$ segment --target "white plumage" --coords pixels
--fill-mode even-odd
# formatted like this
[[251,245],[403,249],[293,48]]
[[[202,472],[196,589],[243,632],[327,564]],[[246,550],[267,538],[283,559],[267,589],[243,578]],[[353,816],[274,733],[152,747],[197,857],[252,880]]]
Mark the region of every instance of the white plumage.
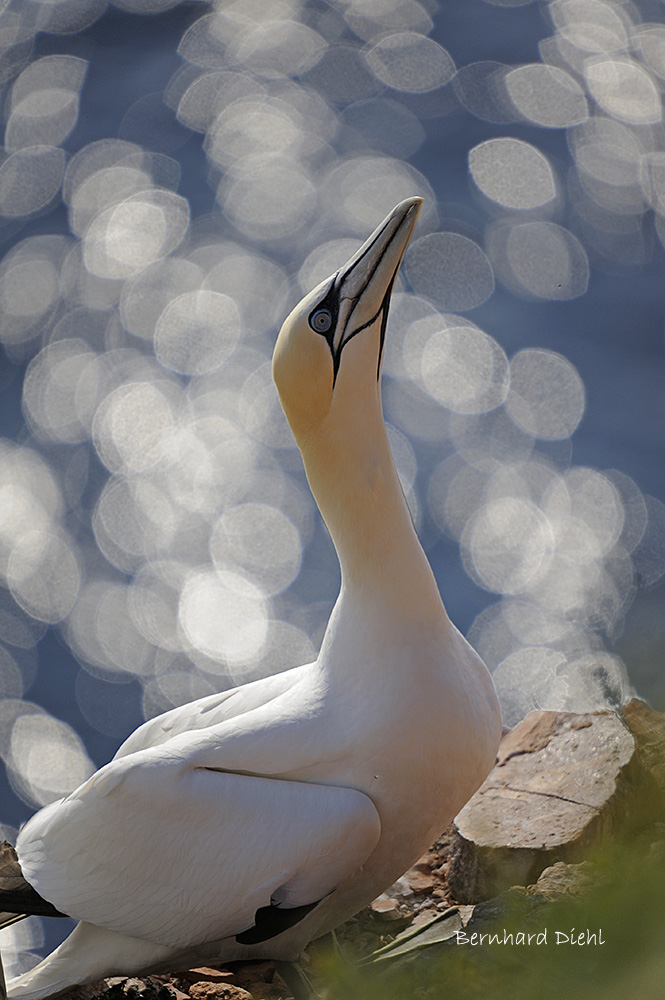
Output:
[[335,543],[342,569],[342,586],[317,661],[175,709],[143,725],[123,744],[114,759],[68,797],[41,810],[21,830],[16,848],[26,880],[58,909],[82,921],[66,941],[32,971],[8,984],[10,997],[36,998],[103,977],[248,958],[296,959],[307,942],[349,917],[398,878],[427,848],[484,779],[494,761],[501,727],[498,705],[487,669],[446,616],[429,564],[418,541],[390,454],[381,408],[379,372],[390,292],[419,210],[420,198],[400,203],[346,266],[308,295],[285,321],[275,350],[274,373],[280,397],[299,446],[312,490]]

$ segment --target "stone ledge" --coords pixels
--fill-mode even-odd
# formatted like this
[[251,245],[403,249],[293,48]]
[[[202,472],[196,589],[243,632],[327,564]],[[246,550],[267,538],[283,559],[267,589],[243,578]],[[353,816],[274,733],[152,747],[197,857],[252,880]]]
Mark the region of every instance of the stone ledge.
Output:
[[[532,712],[502,739],[494,769],[455,819],[455,833],[448,878],[452,894],[461,902],[474,903],[491,897],[515,884],[534,882],[542,870],[557,861],[579,861],[587,847],[629,823],[632,816],[641,816],[647,806],[652,810],[660,798],[658,766],[663,763],[663,742],[659,743],[665,728],[662,718],[635,699],[625,707],[625,719],[610,711],[581,714],[546,711]],[[636,739],[628,727],[632,721],[640,729]]]

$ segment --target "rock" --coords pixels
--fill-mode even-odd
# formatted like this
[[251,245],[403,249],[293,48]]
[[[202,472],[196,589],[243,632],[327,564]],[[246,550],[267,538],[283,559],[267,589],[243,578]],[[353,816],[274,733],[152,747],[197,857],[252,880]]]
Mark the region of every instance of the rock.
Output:
[[410,927],[415,930],[427,923],[437,916],[439,911],[435,905],[427,905],[416,912],[411,922]]
[[99,981],[88,984],[77,985],[65,991],[61,994],[62,1000],[92,1000],[96,997],[101,995],[107,988],[106,981]]
[[593,866],[588,860],[577,864],[567,864],[563,862],[558,862],[544,870],[538,878],[535,884],[526,887],[525,891],[527,895],[541,896],[551,902],[566,898],[582,896],[597,883]]
[[374,914],[382,920],[391,921],[395,921],[400,920],[402,916],[400,912],[399,903],[395,899],[382,895],[373,901],[371,905],[371,909]]
[[291,991],[286,984],[281,985],[282,981],[275,978],[272,983],[262,980],[257,980],[253,981],[250,994],[254,1000],[284,1000],[291,995]]
[[607,833],[615,830],[625,819],[645,786],[646,777],[635,749],[635,739],[615,712],[573,713],[542,711],[531,713],[503,738],[493,771],[455,819],[456,836],[452,848],[447,880],[457,902],[477,902],[494,896],[515,883],[523,885],[535,881],[544,868],[559,860],[576,860],[585,847]]
[[173,976],[113,977],[82,987],[75,987],[63,995],[63,1000],[191,1000],[254,1000],[252,993],[228,980],[235,976],[225,970],[206,969],[190,970]]
[[420,870],[419,866],[415,866],[406,872],[404,876],[413,894],[418,895],[423,895],[431,892],[437,887],[437,882],[434,876],[428,871]]
[[413,890],[410,885],[408,879],[409,871],[402,876],[382,893],[380,898],[389,897],[401,901],[411,898],[414,894]]
[[177,979],[187,983],[206,981],[204,982],[218,982],[235,983],[235,974],[225,969],[219,970],[205,967],[194,969],[185,971],[177,974]]
[[226,970],[220,970],[207,967],[196,968],[190,971],[197,981],[209,981],[213,982],[222,981],[227,981],[232,980],[234,974]]
[[651,774],[660,792],[660,812],[665,811],[665,716],[653,710],[640,699],[634,698],[621,708],[621,716],[635,738],[643,767]]
[[109,978],[83,986],[76,986],[61,995],[68,1000],[139,1000],[174,1000],[187,995],[157,976],[131,977],[118,976]]
[[475,908],[475,904],[459,904],[457,907],[463,926],[466,926],[471,919]]
[[237,979],[237,985],[248,991],[253,998],[260,998],[260,1000],[281,1000],[291,995],[290,990],[276,972],[273,962],[269,961],[254,961],[234,966]]
[[192,985],[189,991],[189,995],[196,1000],[253,1000],[252,994],[246,990],[236,985],[225,983],[200,981]]
[[251,991],[256,983],[271,983],[275,977],[276,971],[273,962],[253,960],[253,961],[235,966],[234,974],[238,984]]

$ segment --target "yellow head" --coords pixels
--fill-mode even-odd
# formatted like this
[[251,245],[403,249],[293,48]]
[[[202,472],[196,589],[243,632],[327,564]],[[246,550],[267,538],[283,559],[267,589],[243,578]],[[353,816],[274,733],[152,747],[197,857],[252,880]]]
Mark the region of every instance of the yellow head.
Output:
[[284,321],[273,355],[273,374],[283,408],[297,441],[301,444],[338,410],[349,416],[350,410],[361,413],[370,394],[377,394],[390,297],[399,266],[414,229],[423,199],[414,197],[400,203],[345,265],[306,296]]

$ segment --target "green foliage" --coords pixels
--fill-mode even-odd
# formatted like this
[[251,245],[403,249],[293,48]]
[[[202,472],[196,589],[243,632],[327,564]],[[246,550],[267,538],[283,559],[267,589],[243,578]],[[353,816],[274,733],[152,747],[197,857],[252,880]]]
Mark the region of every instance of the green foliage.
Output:
[[[636,996],[643,1000],[660,1000],[665,994],[665,840],[654,843],[665,831],[661,824],[652,834],[609,846],[592,858],[599,878],[596,887],[584,897],[544,904],[526,914],[523,897],[513,891],[514,904],[490,926],[484,923],[479,930],[497,932],[501,941],[512,932],[516,943],[518,933],[542,934],[530,944],[458,944],[455,940],[414,951],[407,959],[378,962],[360,969],[330,955],[319,969],[327,983],[328,1000],[482,1000],[597,1000],[625,1000]],[[572,944],[582,933],[586,942],[588,930],[598,943]]]

